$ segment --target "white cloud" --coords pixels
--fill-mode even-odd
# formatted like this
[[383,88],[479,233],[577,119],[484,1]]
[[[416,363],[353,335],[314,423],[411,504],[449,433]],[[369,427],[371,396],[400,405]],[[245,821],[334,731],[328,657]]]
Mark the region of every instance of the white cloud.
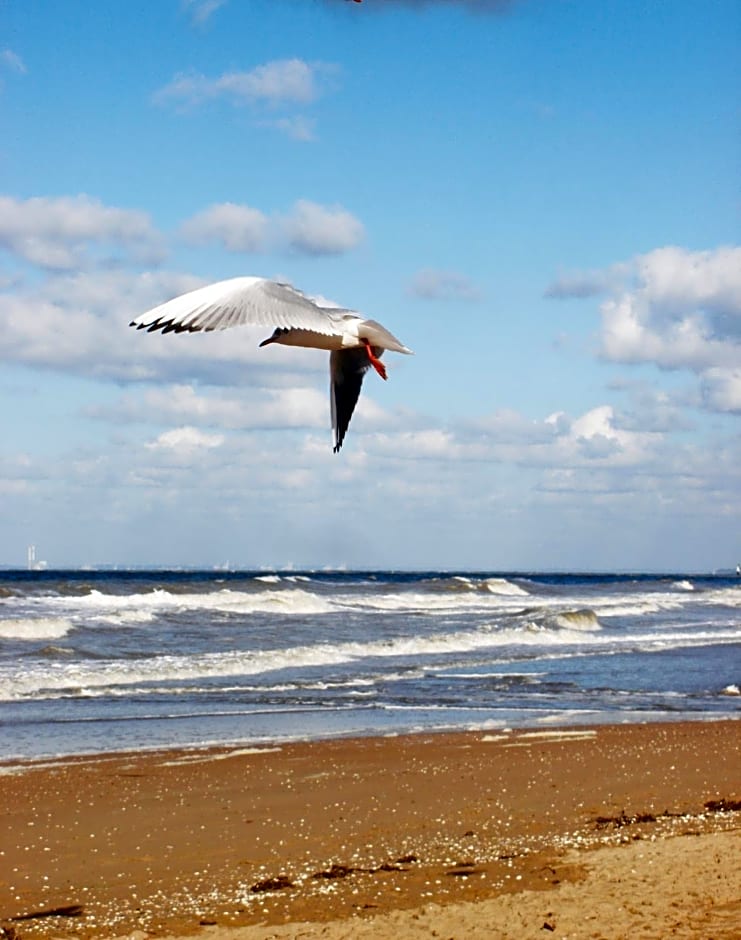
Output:
[[[180,74],[152,95],[153,103],[162,106],[173,106],[180,110],[193,108],[214,101],[226,101],[237,107],[248,107],[254,110],[271,113],[288,108],[306,108],[316,101],[324,92],[331,76],[337,73],[338,66],[324,62],[307,62],[299,57],[265,63],[250,70],[226,72],[214,78],[210,78],[198,72]],[[256,122],[257,126],[274,128],[294,140],[307,142],[316,140],[316,122],[304,114],[284,114],[278,117],[264,117]]]
[[198,393],[192,384],[177,384],[138,390],[124,396],[114,408],[94,408],[89,411],[95,417],[131,422],[198,425],[233,430],[247,430],[280,428],[325,428],[329,422],[329,404],[326,392],[307,386],[280,388],[245,388],[226,392],[211,388],[205,393]]
[[409,291],[414,296],[428,300],[459,300],[468,302],[480,300],[480,294],[478,290],[466,276],[456,272],[434,269],[425,269],[418,272],[412,280]]
[[203,334],[148,334],[128,327],[131,318],[165,299],[203,285],[202,279],[163,270],[145,274],[106,269],[97,271],[52,275],[39,285],[31,285],[22,290],[0,292],[0,360],[91,377],[113,379],[117,381],[178,381],[198,379],[209,384],[280,386],[296,384],[296,374],[327,369],[324,357],[309,349],[258,349],[258,342],[265,337],[265,329],[242,327],[238,330]]
[[230,203],[215,204],[187,220],[181,227],[181,233],[187,240],[198,243],[217,241],[228,251],[252,254],[271,247],[277,250],[290,250],[309,255],[325,255],[340,254],[355,248],[364,237],[364,226],[354,215],[341,206],[325,206],[306,200],[298,200],[288,214],[273,213],[271,217],[252,207]]
[[701,385],[701,395],[704,405],[712,411],[737,413],[741,414],[741,368],[733,369],[712,368],[705,371],[702,376]]
[[264,246],[267,235],[268,219],[261,211],[248,206],[231,203],[214,204],[187,220],[181,227],[181,234],[191,242],[202,243],[212,240],[219,241],[228,251],[248,253],[261,250]]
[[283,227],[288,244],[297,251],[313,255],[324,255],[339,254],[354,248],[363,240],[365,232],[364,227],[357,218],[341,206],[324,206],[308,200],[298,200],[291,213],[283,221]]
[[634,430],[672,432],[677,430],[686,431],[692,429],[694,423],[686,413],[687,407],[696,404],[695,396],[683,389],[669,391],[655,387],[645,380],[637,381],[628,381],[620,379],[608,383],[610,389],[627,395],[629,400],[628,406],[621,411],[620,422],[621,427]]
[[741,248],[720,248],[713,251],[692,252],[681,248],[668,247],[656,250],[635,259],[631,266],[634,282],[618,295],[607,299],[602,306],[602,354],[606,359],[628,363],[651,362],[666,369],[687,369],[699,373],[712,368],[732,368],[741,362]]
[[0,247],[17,257],[42,268],[60,270],[78,268],[102,248],[144,261],[157,262],[163,258],[163,241],[145,212],[107,206],[85,195],[73,197],[37,197],[24,200],[0,195]]
[[574,418],[563,412],[556,412],[541,420],[530,420],[514,411],[501,411],[463,426],[460,431],[461,440],[468,442],[468,448],[459,455],[533,468],[554,467],[583,469],[633,467],[651,459],[657,446],[664,438],[661,432],[635,429],[627,425],[610,405],[599,405]]
[[[83,375],[119,379],[145,379],[166,368],[167,358],[184,350],[171,348],[169,353],[155,344],[148,349],[135,341],[142,336],[128,328],[128,323],[135,314],[152,306],[164,296],[173,296],[198,286],[203,282],[193,277],[161,271],[143,274],[116,270],[53,274],[41,283],[0,293],[0,331],[4,339],[0,347],[0,360]],[[194,368],[186,353],[185,369]]]
[[225,99],[236,105],[266,104],[273,107],[288,104],[309,104],[320,96],[323,76],[333,70],[332,66],[321,62],[309,63],[301,59],[294,58],[269,62],[247,71],[234,71],[225,73],[215,78],[209,78],[199,73],[181,74],[155,93],[154,100],[158,105],[181,104],[188,106],[198,105],[210,100]]
[[585,296],[598,292],[609,293],[601,305],[600,355],[606,360],[628,364],[651,363],[666,370],[687,370],[699,376],[702,396],[706,408],[722,411],[736,410],[735,374],[741,366],[741,247],[733,246],[701,251],[668,246],[638,256],[627,263],[612,266],[604,271],[557,281],[548,288],[547,295],[553,297]]
[[224,436],[216,434],[208,434],[190,426],[184,426],[164,432],[153,441],[146,445],[149,449],[169,452],[178,457],[191,457],[200,451],[213,449],[221,446],[224,442]]

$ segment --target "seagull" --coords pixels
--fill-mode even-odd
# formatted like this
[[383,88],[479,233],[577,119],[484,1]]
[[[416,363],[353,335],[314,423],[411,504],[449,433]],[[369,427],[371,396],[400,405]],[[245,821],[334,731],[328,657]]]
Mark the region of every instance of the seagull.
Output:
[[377,321],[364,318],[352,310],[322,305],[291,285],[259,277],[238,277],[211,284],[176,297],[136,317],[129,325],[139,330],[170,332],[208,332],[243,325],[276,327],[272,335],[260,343],[260,347],[275,344],[330,350],[330,395],[334,453],[339,452],[357,402],[365,373],[371,366],[384,381],[388,374],[380,358],[385,350],[408,354],[413,353]]

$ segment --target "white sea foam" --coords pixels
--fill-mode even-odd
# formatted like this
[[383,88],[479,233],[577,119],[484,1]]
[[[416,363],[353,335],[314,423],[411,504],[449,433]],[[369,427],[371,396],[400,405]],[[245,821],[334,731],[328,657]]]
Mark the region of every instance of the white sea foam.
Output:
[[481,629],[378,640],[302,645],[281,649],[221,652],[187,656],[164,655],[134,660],[101,661],[54,664],[54,668],[33,669],[0,682],[0,699],[15,699],[29,696],[48,697],[61,693],[90,696],[96,688],[135,686],[165,681],[178,682],[262,674],[283,669],[317,667],[397,657],[414,661],[424,656],[445,655],[505,647],[567,646],[582,643],[586,634],[583,630],[538,628],[534,631],[520,628],[502,629],[485,625]]
[[58,617],[41,617],[37,618],[13,618],[0,620],[0,638],[32,641],[50,639],[58,639],[68,634],[73,628],[73,624],[69,619]]
[[452,591],[444,593],[418,592],[402,592],[339,597],[334,600],[337,609],[348,608],[394,612],[420,612],[431,615],[467,610],[475,611],[498,610],[513,610],[521,607],[522,603],[517,594],[492,596],[485,590],[473,590],[471,591]]
[[690,591],[694,591],[695,588],[692,582],[686,579],[683,579],[672,583],[672,587],[679,590]]
[[[323,615],[351,610],[396,613],[408,612],[437,616],[466,611],[519,612],[526,596],[529,610],[556,614],[583,609],[584,596],[561,594],[557,599],[546,594],[533,595],[506,578],[473,579],[457,575],[447,583],[457,583],[461,589],[447,591],[399,589],[380,591],[374,587],[358,590],[296,583],[305,576],[257,575],[252,590],[237,590],[227,587],[204,592],[179,593],[161,589],[127,595],[103,593],[95,589],[83,596],[63,595],[24,599],[24,605],[49,616],[102,621],[108,623],[146,623],[162,612],[182,612],[215,611],[234,615],[265,614],[288,615]],[[589,596],[588,603],[596,618],[639,617],[682,608],[689,604],[737,606],[741,603],[741,591],[736,587],[703,592],[680,589]],[[572,622],[571,627],[589,628],[584,616]],[[541,616],[531,618],[537,623]]]
[[661,604],[654,601],[646,600],[640,602],[628,603],[607,603],[599,607],[599,615],[604,618],[619,617],[638,617],[659,612],[661,610],[666,608]]
[[700,591],[687,580],[689,587],[681,586],[682,582],[678,582],[673,585],[674,591],[657,592],[653,591],[625,593],[617,597],[608,595],[599,597],[590,597],[589,602],[600,617],[635,617],[667,611],[684,609],[691,605],[715,606],[741,607],[741,586]]
[[177,758],[160,762],[162,766],[173,766],[188,765],[196,763],[209,763],[220,760],[224,760],[242,756],[280,752],[283,748],[279,747],[262,746],[260,747],[252,747],[234,748],[222,753],[215,753],[209,752],[205,754],[196,752],[192,754],[187,754]]
[[705,592],[697,599],[706,604],[710,604],[714,605],[718,604],[733,607],[741,607],[741,585],[722,589],[718,589]]
[[551,731],[535,731],[525,732],[519,735],[514,739],[510,738],[504,746],[509,747],[526,747],[531,746],[535,743],[560,743],[568,741],[573,741],[593,739],[597,736],[597,731],[590,729],[568,730],[559,729]]
[[259,613],[304,614],[322,614],[336,609],[331,602],[310,591],[294,587],[282,589],[257,590],[253,592],[235,591],[227,588],[205,593],[173,593],[159,588],[150,592],[126,595],[104,594],[96,590],[82,596],[62,596],[44,599],[45,605],[62,609],[67,613],[84,615],[88,617],[105,620],[111,616],[126,617],[130,623],[138,615],[144,620],[146,614],[170,611],[216,611],[239,614]]

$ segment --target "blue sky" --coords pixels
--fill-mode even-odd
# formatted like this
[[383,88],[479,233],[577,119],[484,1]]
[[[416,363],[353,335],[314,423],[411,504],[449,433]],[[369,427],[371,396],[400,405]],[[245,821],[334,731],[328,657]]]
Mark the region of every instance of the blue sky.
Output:
[[[0,458],[0,565],[23,564],[30,542],[51,566],[109,564],[540,569],[711,570],[741,561],[741,274],[738,107],[741,12],[732,0],[602,0],[178,0],[85,3],[0,0],[0,392],[4,401]],[[184,290],[241,273],[276,277],[379,320],[416,352],[414,358],[388,354],[389,382],[371,373],[341,454],[332,455],[325,353],[256,345],[265,336],[245,328],[216,335],[154,336],[127,329],[131,317]]]

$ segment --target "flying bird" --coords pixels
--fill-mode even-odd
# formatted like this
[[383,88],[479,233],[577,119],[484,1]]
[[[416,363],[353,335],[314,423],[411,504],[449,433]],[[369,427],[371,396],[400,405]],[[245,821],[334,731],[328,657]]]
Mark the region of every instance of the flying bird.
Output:
[[274,333],[258,345],[278,344],[330,350],[330,397],[334,453],[339,452],[357,402],[365,373],[371,366],[385,380],[388,374],[380,359],[385,350],[408,354],[413,353],[378,322],[362,317],[352,310],[322,305],[291,285],[257,277],[238,277],[215,283],[176,297],[136,317],[129,325],[140,330],[170,332],[208,332],[243,325],[274,327]]

